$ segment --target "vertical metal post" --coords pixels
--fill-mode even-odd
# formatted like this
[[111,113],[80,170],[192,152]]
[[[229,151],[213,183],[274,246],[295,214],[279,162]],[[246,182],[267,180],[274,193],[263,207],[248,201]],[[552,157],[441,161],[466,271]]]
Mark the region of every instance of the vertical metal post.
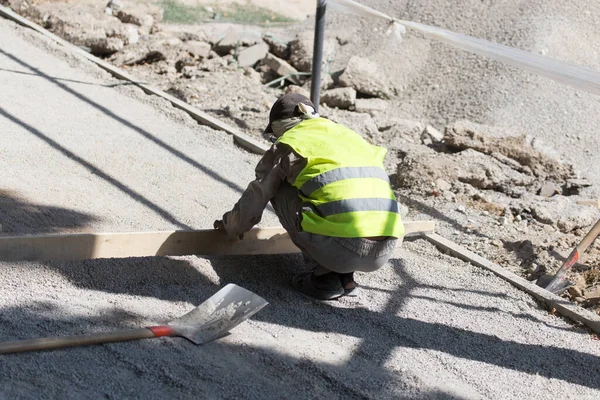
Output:
[[319,108],[320,98],[321,72],[325,23],[326,0],[318,0],[317,4],[315,26],[313,57],[311,80],[311,100],[315,106],[317,112]]

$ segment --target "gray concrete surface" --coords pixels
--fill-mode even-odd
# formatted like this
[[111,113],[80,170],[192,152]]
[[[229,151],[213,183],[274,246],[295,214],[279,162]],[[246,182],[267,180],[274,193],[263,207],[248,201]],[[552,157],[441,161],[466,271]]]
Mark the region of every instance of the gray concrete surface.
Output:
[[[137,398],[230,399],[389,398],[468,399],[559,398],[596,399],[600,394],[600,347],[588,332],[544,311],[528,296],[486,272],[442,254],[426,242],[417,239],[398,249],[389,265],[372,274],[357,276],[364,289],[361,297],[326,303],[313,301],[290,290],[289,277],[302,268],[299,256],[138,258],[65,263],[0,263],[0,341],[81,333],[158,324],[179,316],[217,291],[223,285],[232,281],[266,298],[271,304],[221,340],[199,347],[178,338],[149,340],[0,357],[0,396],[4,398]],[[257,157],[236,149],[226,135],[196,125],[188,117],[132,88],[124,87],[86,63],[65,55],[43,39],[0,19],[0,220],[5,234],[80,231],[122,231],[206,227],[232,205],[251,176]],[[269,212],[262,224],[277,224]]]

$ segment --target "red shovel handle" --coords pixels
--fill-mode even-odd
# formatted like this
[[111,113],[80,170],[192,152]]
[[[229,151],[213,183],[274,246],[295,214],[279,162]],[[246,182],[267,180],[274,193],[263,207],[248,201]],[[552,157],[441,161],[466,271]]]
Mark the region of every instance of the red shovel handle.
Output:
[[105,343],[126,341],[159,337],[164,336],[172,336],[174,332],[172,327],[166,326],[154,326],[152,327],[102,333],[59,337],[45,338],[26,340],[0,343],[0,354],[41,350],[46,350]]

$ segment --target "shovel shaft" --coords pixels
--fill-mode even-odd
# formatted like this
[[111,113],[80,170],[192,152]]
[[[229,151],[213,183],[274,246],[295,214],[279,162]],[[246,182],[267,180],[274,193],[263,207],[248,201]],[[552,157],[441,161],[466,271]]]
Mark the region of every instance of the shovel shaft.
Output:
[[599,219],[592,228],[581,241],[576,248],[573,249],[569,256],[555,275],[555,276],[546,289],[552,292],[560,288],[568,271],[578,262],[579,258],[597,237],[600,233],[600,221]]
[[135,329],[102,333],[57,337],[26,340],[0,343],[0,354],[44,350],[88,345],[105,343],[126,341],[153,338],[163,336],[171,336],[174,330],[168,326],[156,326],[152,327]]

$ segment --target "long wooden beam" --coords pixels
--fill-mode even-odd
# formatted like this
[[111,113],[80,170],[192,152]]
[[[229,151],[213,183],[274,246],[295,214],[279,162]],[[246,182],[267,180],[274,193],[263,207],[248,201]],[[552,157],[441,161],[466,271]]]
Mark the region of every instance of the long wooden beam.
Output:
[[[102,258],[116,258],[154,256],[215,255],[247,255],[296,253],[300,250],[294,245],[283,228],[256,228],[246,233],[242,241],[231,241],[224,232],[211,229],[201,230],[141,232],[133,233],[92,233],[70,234],[53,234],[18,236],[0,236],[0,261],[44,261],[59,260],[63,261]],[[434,232],[435,226],[434,221],[408,221],[404,223],[407,236]]]
[[448,251],[452,255],[474,265],[487,270],[502,278],[521,290],[526,292],[545,304],[548,308],[576,322],[583,324],[598,334],[600,334],[600,317],[593,313],[554,294],[488,260],[435,233],[422,234],[422,237],[429,241],[445,252]]

